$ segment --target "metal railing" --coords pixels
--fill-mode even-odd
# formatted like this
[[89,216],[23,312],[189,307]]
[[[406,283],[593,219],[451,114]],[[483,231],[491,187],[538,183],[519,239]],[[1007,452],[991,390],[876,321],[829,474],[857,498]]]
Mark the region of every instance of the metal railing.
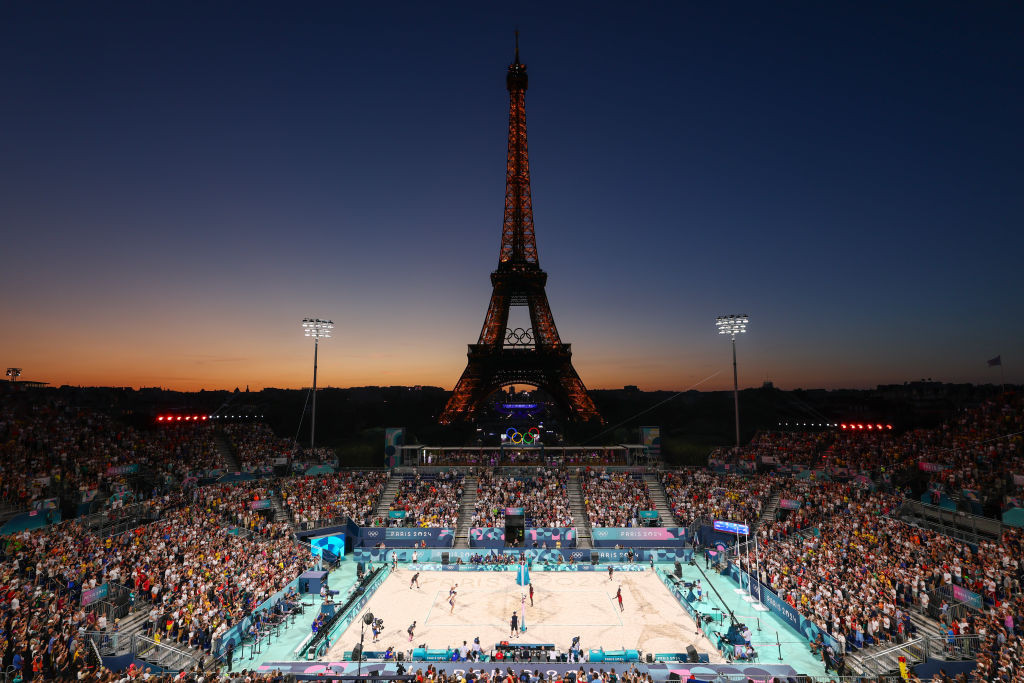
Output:
[[880,675],[885,674],[893,669],[892,662],[898,662],[899,658],[905,656],[908,666],[927,661],[928,657],[928,638],[922,637],[910,640],[903,644],[877,651],[864,654],[860,659],[861,665],[867,675]]
[[152,662],[167,670],[180,671],[200,667],[206,669],[213,665],[216,660],[212,657],[179,648],[162,642],[158,642],[151,638],[140,634],[135,634],[132,638],[132,654],[137,658]]
[[903,644],[875,652],[863,654],[859,661],[864,676],[885,676],[898,669],[900,656],[905,657],[908,667],[935,659],[946,661],[970,661],[975,659],[982,648],[982,637],[976,634],[967,634],[947,637],[921,636]]
[[942,534],[958,540],[975,543],[1000,539],[1004,525],[998,520],[976,515],[962,511],[952,510],[910,499],[905,499],[897,514],[901,520]]
[[[928,616],[941,623],[948,624],[950,619],[959,621],[972,614],[979,615],[983,613],[984,603],[981,610],[970,604],[956,598],[951,587],[944,585],[928,592],[929,604],[927,610]],[[942,606],[943,601],[947,606],[944,614]]]
[[99,653],[105,655],[113,655],[117,653],[119,646],[123,644],[121,638],[121,634],[117,632],[107,631],[87,631],[82,634],[94,645]]

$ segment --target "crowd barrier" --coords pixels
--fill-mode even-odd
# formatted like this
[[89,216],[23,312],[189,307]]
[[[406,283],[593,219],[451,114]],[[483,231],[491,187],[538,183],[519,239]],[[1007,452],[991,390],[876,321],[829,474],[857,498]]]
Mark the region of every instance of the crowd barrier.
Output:
[[[723,676],[743,680],[755,680],[764,681],[773,678],[784,680],[797,675],[796,670],[785,664],[714,664],[678,662],[672,663],[652,663],[632,662],[621,666],[621,671],[633,669],[642,674],[649,674],[653,681],[686,680],[692,674],[698,681],[711,681]],[[256,670],[261,673],[279,670],[284,674],[295,676],[297,680],[329,680],[333,677],[353,677],[360,671],[363,676],[394,677],[398,674],[398,662],[365,662],[360,663],[343,661],[297,662],[269,661],[260,665]],[[439,661],[431,663],[434,669],[449,676],[457,674],[466,674],[468,670],[476,671],[512,668],[516,672],[527,669],[531,672],[537,668],[546,677],[549,673],[560,678],[567,673],[591,668],[590,663],[550,662],[515,663],[511,662],[452,662]],[[402,662],[403,671],[414,671],[420,667],[414,662]],[[606,662],[601,668],[612,668]]]
[[[533,544],[544,545],[550,547],[573,548],[577,547],[577,534],[575,528],[526,528],[525,533],[525,540],[527,547]],[[469,544],[471,548],[481,548],[498,549],[505,548],[505,529],[500,527],[478,527],[469,529]]]
[[589,550],[567,549],[508,549],[504,552],[482,549],[455,549],[447,550],[435,549],[387,548],[383,549],[369,548],[358,548],[353,550],[353,559],[358,562],[390,562],[394,559],[404,563],[412,562],[414,552],[418,563],[427,564],[454,565],[460,561],[466,565],[471,564],[473,558],[494,558],[500,555],[517,559],[523,556],[535,564],[556,565],[560,557],[563,564],[590,564],[596,558],[599,563],[630,563],[629,553],[633,552],[632,563],[643,564],[669,562],[689,562],[693,556],[693,548],[660,548],[628,550],[618,549],[597,549]]

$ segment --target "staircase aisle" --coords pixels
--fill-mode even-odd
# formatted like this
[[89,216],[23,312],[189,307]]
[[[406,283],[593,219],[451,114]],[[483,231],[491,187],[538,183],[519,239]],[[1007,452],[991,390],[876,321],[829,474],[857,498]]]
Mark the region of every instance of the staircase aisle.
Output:
[[915,611],[910,618],[917,630],[916,635],[904,642],[909,652],[900,652],[894,644],[882,643],[870,646],[847,656],[847,663],[850,668],[863,675],[873,676],[878,671],[899,671],[898,657],[902,654],[908,655],[908,665],[918,663],[909,661],[913,657],[923,662],[924,642],[926,638],[929,644],[927,658],[945,660],[941,645],[947,640],[941,623]]
[[765,506],[755,526],[755,529],[764,523],[770,523],[774,521],[776,512],[778,508],[781,497],[779,493],[775,492]]
[[478,479],[474,474],[468,474],[463,481],[463,493],[454,541],[454,548],[469,549],[469,531],[475,511],[475,505],[477,497]]
[[232,472],[236,472],[241,471],[241,464],[227,436],[224,432],[218,430],[214,435],[215,444],[219,455],[227,471]]
[[645,473],[644,479],[655,507],[659,514],[659,526],[667,526],[674,525],[678,522],[672,512],[668,502],[666,493],[657,475],[652,473]]
[[401,484],[404,480],[406,475],[396,469],[393,470],[383,491],[373,514],[374,519],[380,518],[387,519],[391,504],[395,499]]
[[272,521],[277,522],[286,522],[294,528],[294,521],[290,512],[286,507],[280,490],[275,489],[274,493],[270,496],[271,506],[274,512]]
[[577,531],[577,547],[588,549],[593,548],[591,527],[584,502],[584,498],[579,475],[574,473],[569,477],[568,490],[568,496],[571,511]]

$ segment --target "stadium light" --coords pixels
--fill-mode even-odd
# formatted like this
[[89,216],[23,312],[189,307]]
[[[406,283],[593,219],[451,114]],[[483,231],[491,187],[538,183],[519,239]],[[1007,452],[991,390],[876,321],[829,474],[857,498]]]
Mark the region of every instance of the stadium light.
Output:
[[6,370],[6,375],[9,379],[10,382],[16,382],[22,373],[22,369],[15,367],[8,367]]
[[745,314],[739,315],[717,316],[716,321],[716,326],[720,335],[730,335],[732,344],[733,365],[734,373],[734,404],[736,449],[740,448],[740,435],[738,405],[738,378],[736,356],[736,347],[735,343],[737,335],[745,333],[750,318]]
[[312,337],[314,340],[314,365],[312,395],[311,430],[310,446],[311,454],[315,447],[316,389],[317,365],[318,343],[320,338],[330,338],[334,325],[333,321],[329,320],[322,320],[315,318],[305,318],[302,322],[302,326],[306,337]]

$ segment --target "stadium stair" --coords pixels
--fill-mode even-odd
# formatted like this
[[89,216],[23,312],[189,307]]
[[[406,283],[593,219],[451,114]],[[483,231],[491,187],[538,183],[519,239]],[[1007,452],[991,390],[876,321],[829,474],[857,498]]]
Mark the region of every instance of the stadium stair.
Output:
[[577,547],[586,549],[593,548],[591,527],[584,502],[584,498],[579,475],[571,474],[568,484],[568,494],[570,509],[574,519],[577,532]]
[[228,471],[233,472],[237,472],[241,471],[241,465],[233,448],[227,436],[224,432],[218,430],[214,435],[214,439],[217,450]]
[[374,511],[374,519],[380,517],[386,520],[392,503],[395,499],[401,484],[407,475],[396,469],[392,473],[380,497],[377,505]]
[[[879,672],[891,673],[899,670],[898,658],[902,654],[908,657],[908,665],[912,665],[928,659],[945,660],[944,656],[934,644],[946,641],[942,627],[938,622],[919,613],[912,613],[911,620],[917,630],[914,637],[907,640],[901,645],[907,649],[901,652],[897,646],[887,643],[869,646],[847,656],[847,665],[860,675],[874,676]],[[931,646],[926,657],[922,655],[925,638],[929,639]]]
[[769,523],[775,520],[775,516],[781,499],[781,495],[775,491],[768,502],[765,506],[756,524],[755,529],[767,522]]
[[477,498],[478,478],[474,475],[470,474],[465,477],[463,485],[463,493],[454,541],[454,548],[469,548],[469,530],[475,510],[475,503]]
[[648,473],[643,476],[646,483],[655,508],[659,514],[659,526],[667,526],[675,524],[675,518],[669,505],[665,491],[657,475],[652,473]]
[[[148,604],[141,601],[136,603],[136,609],[120,619],[118,623],[119,629],[116,641],[116,650],[110,654],[123,654],[129,652],[131,649],[132,638],[134,634],[142,632],[142,628],[148,617]],[[110,651],[105,648],[100,648],[104,655]]]
[[294,521],[285,506],[281,491],[275,488],[273,495],[270,496],[271,505],[274,512],[273,522],[286,522],[294,528]]

